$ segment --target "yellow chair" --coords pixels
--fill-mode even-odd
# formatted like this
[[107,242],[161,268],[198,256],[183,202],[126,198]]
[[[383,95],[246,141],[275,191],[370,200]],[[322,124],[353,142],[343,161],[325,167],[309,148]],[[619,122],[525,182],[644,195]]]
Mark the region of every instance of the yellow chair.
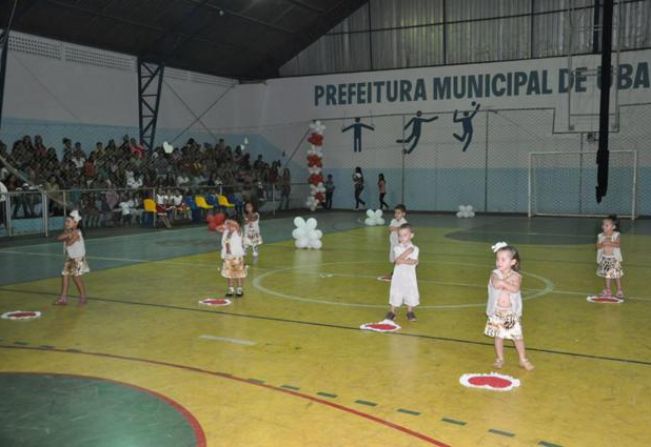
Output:
[[214,208],[213,206],[208,204],[206,201],[205,197],[200,195],[196,195],[198,196],[195,196],[195,202],[197,206],[198,207],[204,210],[211,210]]
[[223,195],[217,195],[218,203],[221,207],[228,208],[233,208],[236,206],[230,202],[229,201],[227,197]]

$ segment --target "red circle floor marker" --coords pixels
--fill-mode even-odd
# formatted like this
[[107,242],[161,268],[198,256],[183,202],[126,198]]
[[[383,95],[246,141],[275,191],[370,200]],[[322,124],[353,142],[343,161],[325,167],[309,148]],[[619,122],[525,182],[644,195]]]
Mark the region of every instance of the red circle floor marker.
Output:
[[491,373],[489,374],[465,374],[460,377],[459,382],[464,386],[472,388],[477,388],[498,391],[509,391],[520,386],[520,381],[510,376],[497,373]]
[[390,320],[384,320],[377,323],[368,323],[360,325],[360,329],[364,330],[368,330],[378,332],[394,332],[402,328],[394,322]]
[[200,300],[199,303],[204,305],[217,307],[222,306],[226,306],[232,304],[231,300],[223,298],[205,298],[207,299]]
[[0,318],[4,319],[15,320],[30,320],[40,318],[42,312],[34,311],[22,311],[12,311],[3,313]]
[[588,302],[596,303],[615,304],[619,304],[623,303],[623,299],[612,296],[588,296],[587,299]]

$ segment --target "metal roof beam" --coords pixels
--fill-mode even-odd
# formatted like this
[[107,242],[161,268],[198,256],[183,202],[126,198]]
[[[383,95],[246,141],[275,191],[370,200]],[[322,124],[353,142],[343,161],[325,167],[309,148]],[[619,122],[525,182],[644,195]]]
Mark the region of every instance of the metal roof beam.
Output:
[[[219,11],[223,11],[224,13],[241,19],[253,23],[281,32],[292,35],[296,33],[291,30],[281,26],[276,25],[248,16],[247,15],[230,10],[217,5],[214,5],[209,3],[205,6]],[[202,0],[185,0],[195,4]]]
[[[167,30],[161,27],[132,20],[110,14],[102,13],[75,5],[54,0],[42,0],[42,1],[53,4],[59,7],[82,13],[94,17],[98,17],[114,21],[120,23],[132,26],[146,29],[160,33],[167,33]],[[257,49],[229,43],[218,42],[205,38],[197,36],[191,37],[191,39],[208,45],[216,49],[225,47],[238,50],[244,50],[260,54],[264,54]],[[177,33],[181,37],[187,37],[187,33]]]

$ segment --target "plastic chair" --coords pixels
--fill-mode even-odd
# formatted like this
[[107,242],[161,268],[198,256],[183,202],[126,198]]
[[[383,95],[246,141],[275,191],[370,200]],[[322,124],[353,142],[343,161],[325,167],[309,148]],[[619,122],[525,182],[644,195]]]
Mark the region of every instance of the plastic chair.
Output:
[[195,196],[195,202],[197,206],[198,207],[204,210],[212,210],[214,207],[212,205],[208,204],[205,197],[200,195],[196,195],[198,196]]
[[230,202],[226,196],[222,195],[217,195],[218,202],[219,206],[226,208],[234,208],[235,206],[234,204]]
[[216,199],[215,195],[211,194],[205,197],[208,204],[214,207],[218,207],[219,205]]

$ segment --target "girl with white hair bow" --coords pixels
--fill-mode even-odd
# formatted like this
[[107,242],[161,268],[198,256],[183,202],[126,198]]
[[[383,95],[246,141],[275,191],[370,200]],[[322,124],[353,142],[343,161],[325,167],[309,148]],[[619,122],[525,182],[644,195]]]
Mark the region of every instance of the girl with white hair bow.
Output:
[[66,257],[63,269],[61,273],[62,277],[61,293],[59,299],[53,304],[58,305],[66,305],[70,276],[77,287],[79,294],[79,306],[86,304],[86,296],[85,287],[81,276],[90,271],[88,264],[85,257],[86,253],[84,240],[79,226],[82,218],[78,210],[72,210],[65,220],[64,226],[65,230],[57,239],[64,243],[64,250]]

